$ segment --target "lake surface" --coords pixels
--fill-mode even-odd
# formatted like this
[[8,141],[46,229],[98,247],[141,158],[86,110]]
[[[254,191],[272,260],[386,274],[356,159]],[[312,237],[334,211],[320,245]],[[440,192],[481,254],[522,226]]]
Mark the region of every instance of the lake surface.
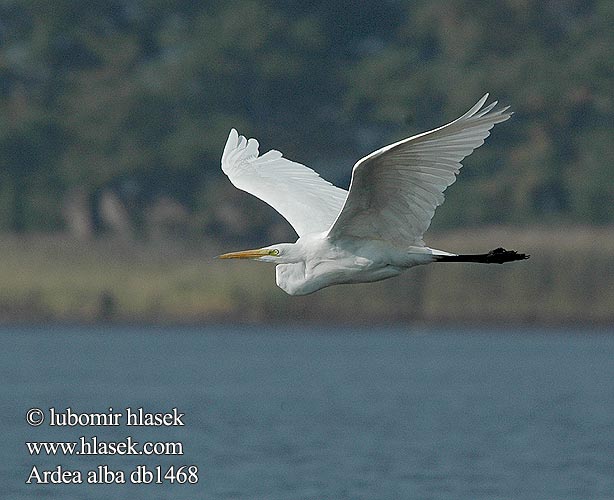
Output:
[[[557,499],[614,499],[614,336],[612,332],[507,330],[503,331],[408,328],[339,329],[267,327],[171,328],[110,327],[1,328],[2,434],[0,481],[4,499],[260,499],[265,500],[418,499]],[[25,442],[77,441],[81,436],[106,441],[181,442],[184,455],[31,456]],[[174,484],[133,484],[129,476],[140,464],[151,470],[196,465],[198,482],[190,485],[185,476],[177,473]],[[66,414],[69,407],[74,414],[121,413],[121,426],[50,426],[49,409]],[[139,427],[125,425],[127,409],[156,413],[181,412],[183,426]],[[54,470],[59,464],[64,470],[81,471],[84,484],[25,484],[32,471]],[[87,484],[87,472],[101,465],[125,473],[126,484]],[[34,407],[43,410],[45,421],[37,428],[26,424],[26,412]]]

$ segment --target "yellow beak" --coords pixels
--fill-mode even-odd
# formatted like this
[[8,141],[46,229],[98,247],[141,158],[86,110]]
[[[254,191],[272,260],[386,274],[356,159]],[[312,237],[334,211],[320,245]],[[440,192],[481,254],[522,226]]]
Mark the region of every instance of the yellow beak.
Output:
[[268,249],[255,249],[251,250],[248,250],[226,253],[218,256],[218,258],[223,259],[252,259],[259,258],[265,256],[271,255],[272,250]]

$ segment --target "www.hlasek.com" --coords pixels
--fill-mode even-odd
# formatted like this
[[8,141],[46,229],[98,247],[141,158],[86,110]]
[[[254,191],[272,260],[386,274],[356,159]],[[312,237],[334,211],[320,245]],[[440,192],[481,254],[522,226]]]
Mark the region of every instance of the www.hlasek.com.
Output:
[[60,454],[65,455],[183,455],[183,442],[146,442],[141,445],[130,436],[126,437],[125,441],[100,441],[96,435],[89,438],[80,435],[78,442],[25,442],[26,446],[30,455],[56,455]]
[[[198,480],[198,467],[194,465],[165,466],[140,464],[127,471],[116,469],[107,464],[101,464],[85,471],[68,469],[61,465],[49,470],[33,465],[26,480],[26,484],[121,484],[129,482],[133,484],[196,484]],[[131,427],[159,427],[184,426],[184,413],[180,413],[176,407],[165,413],[148,412],[141,408],[136,409],[126,408],[124,412],[115,412],[112,407],[103,413],[80,413],[68,408],[62,411],[50,407],[47,413],[39,408],[31,408],[26,414],[26,422],[33,427],[40,427],[45,421],[49,427],[112,427],[124,425]],[[30,441],[25,443],[29,456],[102,456],[125,455],[145,456],[184,455],[184,449],[182,441],[148,441],[141,443],[130,436],[118,441],[101,440],[96,436],[87,437],[83,435],[76,441]]]

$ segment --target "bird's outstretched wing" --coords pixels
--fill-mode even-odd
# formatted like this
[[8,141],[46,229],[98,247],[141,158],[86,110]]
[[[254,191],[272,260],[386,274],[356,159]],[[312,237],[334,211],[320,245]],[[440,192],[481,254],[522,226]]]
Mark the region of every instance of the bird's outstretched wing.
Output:
[[234,186],[259,198],[277,210],[293,227],[299,236],[310,233],[327,231],[338,215],[347,197],[347,190],[336,187],[322,178],[310,168],[282,157],[282,153],[273,149],[259,157],[258,141],[252,138],[248,140],[232,129],[227,140],[221,160],[222,169]]
[[482,144],[495,124],[507,120],[511,115],[507,108],[493,110],[497,102],[484,107],[489,94],[486,94],[467,112],[455,121],[434,130],[417,135],[382,148],[359,160],[354,167],[348,196],[345,205],[328,233],[330,238],[352,237],[385,240],[400,245],[423,245],[422,236],[429,226],[435,210],[444,200],[443,191],[456,180],[456,175],[462,166],[460,162]]

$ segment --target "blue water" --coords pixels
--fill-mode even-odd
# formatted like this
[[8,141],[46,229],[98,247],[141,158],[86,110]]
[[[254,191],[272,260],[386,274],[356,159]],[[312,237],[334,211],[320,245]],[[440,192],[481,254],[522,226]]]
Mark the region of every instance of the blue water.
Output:
[[[406,328],[369,330],[267,327],[205,328],[71,327],[1,328],[0,373],[2,377],[2,436],[0,482],[3,498],[20,499],[288,499],[322,500],[327,499],[528,499],[614,499],[614,335],[581,331],[465,331]],[[25,484],[32,469],[53,470],[57,465],[84,473],[105,463],[111,470],[131,472],[137,466],[198,466],[198,484]],[[184,443],[183,456],[29,456],[25,441],[75,441],[82,435],[106,440],[169,441]],[[185,414],[183,427],[49,427],[47,410],[105,413],[110,406],[123,413],[129,407],[164,413],[175,407]],[[28,408],[43,408],[48,421],[31,428],[24,419]]]

